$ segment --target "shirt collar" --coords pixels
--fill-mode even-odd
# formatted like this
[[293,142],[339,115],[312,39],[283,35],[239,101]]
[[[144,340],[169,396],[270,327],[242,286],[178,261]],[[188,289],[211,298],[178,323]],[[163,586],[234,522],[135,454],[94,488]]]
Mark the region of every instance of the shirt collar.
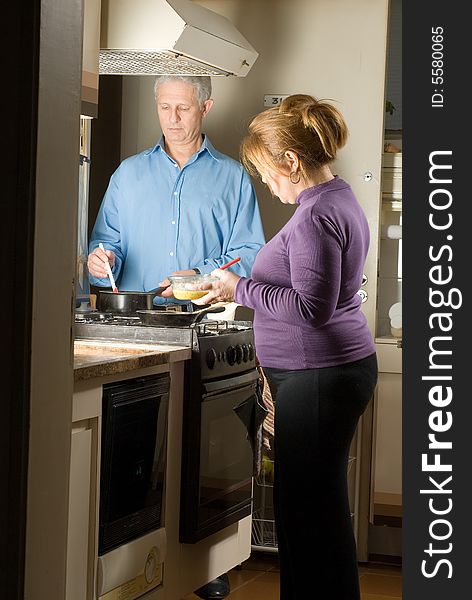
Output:
[[[219,153],[214,147],[207,136],[203,133],[203,140],[202,144],[200,148],[197,152],[194,160],[201,154],[206,151],[214,160],[219,161],[220,159]],[[145,155],[149,155],[157,151],[163,152],[167,157],[168,155],[165,150],[164,136],[161,137],[155,146],[151,148],[144,152]]]
[[339,177],[338,175],[334,175],[333,178],[326,182],[319,184],[306,188],[300,192],[296,199],[297,204],[302,204],[306,200],[308,200],[312,198],[314,194],[316,195],[331,188],[334,190],[339,189],[343,184],[346,185]]

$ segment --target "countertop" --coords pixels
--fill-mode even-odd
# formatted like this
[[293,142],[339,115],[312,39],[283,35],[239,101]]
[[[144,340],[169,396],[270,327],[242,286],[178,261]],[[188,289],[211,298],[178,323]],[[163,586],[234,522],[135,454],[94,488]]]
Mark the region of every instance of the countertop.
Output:
[[191,347],[156,344],[146,344],[98,341],[94,340],[75,340],[74,345],[74,382],[121,373],[143,368],[166,364],[189,359],[191,355]]

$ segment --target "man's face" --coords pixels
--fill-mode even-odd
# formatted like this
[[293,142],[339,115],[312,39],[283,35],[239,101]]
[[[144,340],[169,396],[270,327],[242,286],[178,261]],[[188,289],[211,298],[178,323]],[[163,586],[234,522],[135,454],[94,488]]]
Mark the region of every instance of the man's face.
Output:
[[183,81],[164,82],[158,86],[156,103],[158,116],[163,133],[167,142],[179,145],[193,144],[200,137],[203,118],[212,106],[212,100],[208,100],[201,109],[196,96],[195,87]]

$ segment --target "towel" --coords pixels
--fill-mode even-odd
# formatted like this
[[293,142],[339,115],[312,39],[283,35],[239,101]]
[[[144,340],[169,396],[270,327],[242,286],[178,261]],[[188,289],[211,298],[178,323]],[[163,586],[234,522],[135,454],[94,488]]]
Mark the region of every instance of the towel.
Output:
[[261,366],[257,366],[262,383],[262,399],[266,409],[267,409],[267,414],[262,425],[262,437],[263,447],[270,450],[271,448],[271,441],[274,436],[274,424],[275,408],[269,384]]
[[247,431],[247,439],[249,440],[253,454],[253,476],[260,476],[262,464],[263,430],[263,422],[268,413],[262,398],[262,381],[258,377],[254,395],[247,398],[238,405],[232,408],[245,426]]
[[259,377],[254,395],[232,408],[244,424],[248,433],[248,439],[251,445],[253,453],[253,475],[258,478],[261,474],[264,450],[272,450],[271,442],[274,436],[274,405],[269,384],[262,369],[259,365],[257,366]]

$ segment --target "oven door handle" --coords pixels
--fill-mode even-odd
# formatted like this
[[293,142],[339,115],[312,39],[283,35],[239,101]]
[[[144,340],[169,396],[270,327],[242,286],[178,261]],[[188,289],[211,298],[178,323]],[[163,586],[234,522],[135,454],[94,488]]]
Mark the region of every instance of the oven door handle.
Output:
[[202,384],[204,396],[213,395],[216,393],[224,392],[237,389],[243,387],[249,387],[255,384],[259,378],[258,371],[255,369],[245,374],[209,382],[205,382]]

